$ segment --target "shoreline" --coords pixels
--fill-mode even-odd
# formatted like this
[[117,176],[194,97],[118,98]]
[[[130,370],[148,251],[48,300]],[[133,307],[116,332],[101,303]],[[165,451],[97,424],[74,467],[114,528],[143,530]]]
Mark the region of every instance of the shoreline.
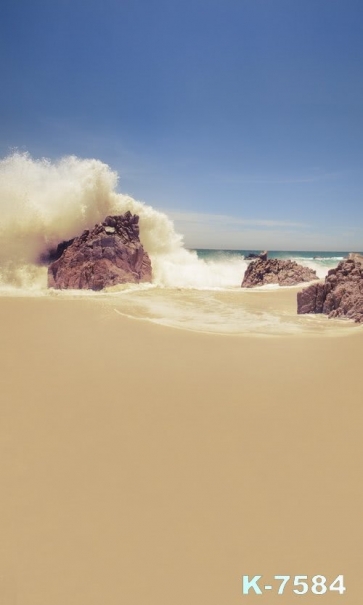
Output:
[[[301,289],[302,285],[272,288],[204,289],[167,288],[150,285],[150,287],[117,289],[111,289],[100,292],[85,290],[56,290],[8,292],[0,297],[0,301],[42,301],[45,305],[54,303],[77,304],[84,302],[94,307],[96,314],[112,313],[121,318],[194,334],[200,334],[220,336],[271,338],[346,337],[361,332],[362,326],[350,320],[342,319],[330,319],[324,314],[314,314],[298,315],[296,309],[296,295]],[[183,309],[189,307],[188,315],[183,316]],[[219,315],[220,307],[224,313]]]

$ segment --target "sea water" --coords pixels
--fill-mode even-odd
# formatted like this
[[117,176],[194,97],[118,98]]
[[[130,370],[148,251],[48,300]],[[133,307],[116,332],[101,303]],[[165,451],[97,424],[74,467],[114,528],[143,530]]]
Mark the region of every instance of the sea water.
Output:
[[[346,332],[353,324],[340,321],[330,321],[324,316],[297,316],[295,304],[282,304],[280,287],[272,285],[250,290],[240,288],[249,261],[245,258],[254,250],[191,250],[184,247],[182,235],[177,233],[171,220],[162,212],[117,191],[118,175],[100,160],[65,157],[55,162],[46,159],[34,160],[28,153],[15,153],[0,161],[0,295],[23,296],[61,296],[69,298],[87,296],[106,304],[116,313],[135,319],[187,330],[225,334],[293,334]],[[72,238],[101,221],[109,214],[121,214],[128,210],[140,216],[140,239],[151,259],[153,271],[152,284],[131,285],[125,284],[100,293],[88,292],[61,292],[47,289],[47,268],[38,261],[42,255],[62,241]],[[269,258],[291,259],[316,271],[318,277],[323,278],[348,252],[296,251],[269,251]]]

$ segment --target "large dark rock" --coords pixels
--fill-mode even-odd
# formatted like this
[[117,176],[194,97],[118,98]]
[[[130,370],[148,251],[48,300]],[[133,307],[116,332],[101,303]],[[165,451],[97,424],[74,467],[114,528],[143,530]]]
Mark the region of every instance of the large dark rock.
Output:
[[128,282],[135,283],[151,281],[152,275],[151,263],[148,255],[144,250],[139,238],[139,217],[127,211],[124,215],[107,217],[102,224],[95,225],[93,231],[85,230],[82,235],[69,242],[64,242],[58,246],[57,254],[61,253],[60,257],[48,266],[48,286],[58,289],[87,289],[100,290],[106,287]]
[[316,272],[299,264],[294,261],[289,260],[271,259],[258,258],[250,263],[245,273],[242,283],[242,287],[250,288],[270,284],[277,284],[281,286],[290,286],[305,282],[309,282],[318,279]]
[[351,319],[359,323],[363,323],[363,256],[356,253],[350,253],[348,258],[340,262],[336,268],[329,271],[324,283],[314,284],[306,288],[297,294],[297,310],[298,314],[314,313],[322,313],[326,314],[331,318],[346,318]]

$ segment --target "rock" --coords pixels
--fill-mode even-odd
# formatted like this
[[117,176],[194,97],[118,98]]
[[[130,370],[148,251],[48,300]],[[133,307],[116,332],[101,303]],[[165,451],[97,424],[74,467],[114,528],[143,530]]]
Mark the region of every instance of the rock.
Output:
[[[310,286],[298,293],[298,303],[300,310],[298,308],[298,313],[308,313],[312,312],[321,313],[323,308],[323,298],[324,286],[321,282]],[[311,309],[316,309],[316,311],[311,311]]]
[[252,260],[256,259],[267,260],[268,251],[265,251],[258,254],[254,253],[252,253],[248,254],[245,258],[245,260]]
[[92,231],[86,230],[80,236],[59,245],[55,254],[60,252],[60,256],[48,266],[48,286],[58,289],[89,289],[98,290],[121,283],[135,283],[151,281],[152,277],[151,263],[148,255],[144,250],[139,238],[139,217],[128,212],[123,215],[107,217],[102,224],[96,224]]
[[306,288],[297,294],[297,310],[298,314],[314,313],[322,313],[326,314],[331,318],[346,318],[351,319],[358,323],[363,323],[363,256],[357,253],[350,253],[348,258],[341,261],[337,267],[329,271],[323,283],[314,284]]
[[281,286],[292,286],[303,282],[307,282],[318,279],[316,272],[308,268],[298,264],[294,261],[289,260],[271,259],[265,259],[260,258],[251,262],[248,267],[243,278],[242,287],[250,288],[270,284],[277,284]]
[[57,247],[51,249],[46,252],[43,252],[40,256],[38,260],[39,263],[48,265],[61,257],[63,253],[73,242],[75,238],[59,243]]

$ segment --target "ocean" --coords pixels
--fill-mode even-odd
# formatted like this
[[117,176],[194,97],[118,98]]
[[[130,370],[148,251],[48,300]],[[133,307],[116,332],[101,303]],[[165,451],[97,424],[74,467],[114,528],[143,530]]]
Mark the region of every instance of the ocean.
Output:
[[[290,259],[315,269],[322,277],[325,276],[325,271],[336,266],[338,262],[342,260],[348,255],[350,251],[301,251],[272,250],[268,251],[268,258],[285,259]],[[248,249],[242,250],[226,250],[204,249],[195,249],[199,258],[207,260],[217,259],[225,259],[244,258],[251,254],[258,254],[263,251],[255,249],[253,250]]]
[[[166,214],[117,191],[118,175],[100,160],[85,160],[73,156],[61,158],[57,163],[44,159],[35,161],[28,153],[15,153],[0,161],[0,296],[62,296],[68,300],[85,296],[122,315],[174,328],[220,334],[297,334],[328,332],[346,329],[347,322],[331,321],[324,317],[296,316],[296,288],[287,288],[290,304],[282,302],[282,287],[268,286],[251,290],[241,289],[241,284],[248,262],[245,257],[249,254],[261,250],[190,250],[185,247],[182,234],[177,233],[173,223]],[[150,284],[133,285],[125,284],[100,293],[88,292],[53,291],[47,288],[47,268],[39,260],[50,249],[104,220],[107,215],[121,214],[128,210],[140,217],[140,239],[151,259],[154,281]],[[322,279],[349,252],[295,251],[269,251],[269,258],[291,259],[316,270],[317,276]]]

